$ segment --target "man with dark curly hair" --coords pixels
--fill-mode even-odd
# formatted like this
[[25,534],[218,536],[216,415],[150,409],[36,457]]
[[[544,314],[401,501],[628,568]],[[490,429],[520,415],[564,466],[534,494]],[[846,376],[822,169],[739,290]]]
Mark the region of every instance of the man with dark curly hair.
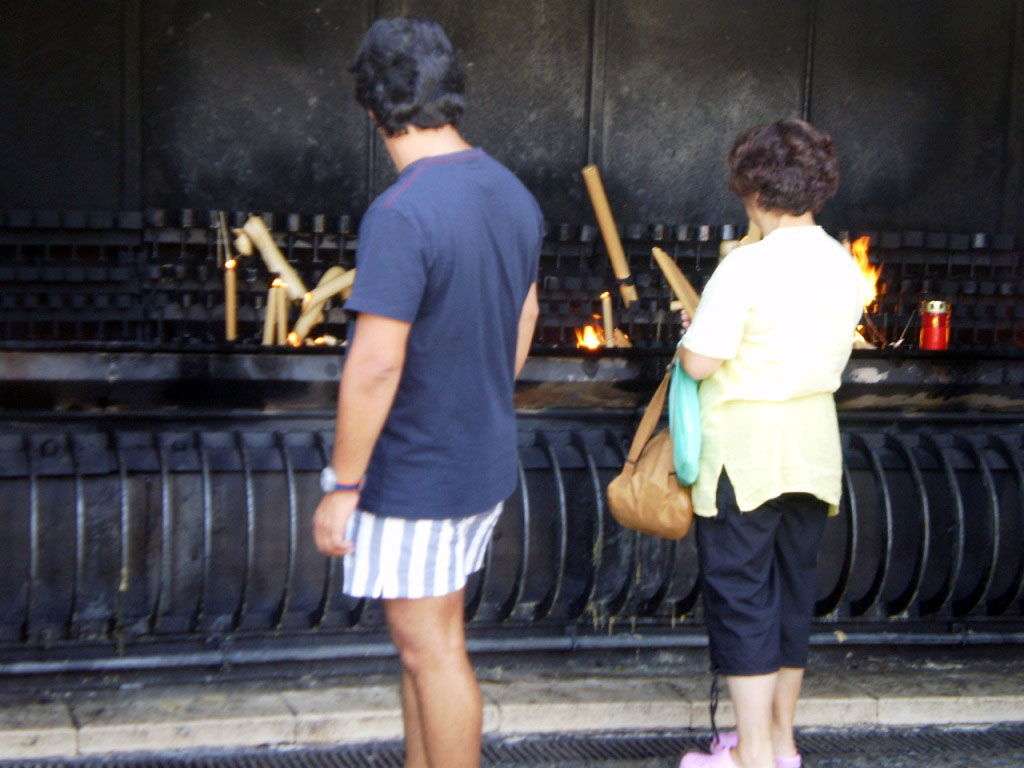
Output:
[[814,217],[837,189],[838,175],[833,140],[802,120],[790,119],[751,128],[737,139],[728,157],[730,185],[765,238],[730,252],[712,275],[679,347],[683,366],[701,385],[702,451],[700,473],[693,490],[697,544],[713,674],[725,674],[735,713],[737,733],[720,734],[712,744],[712,754],[688,753],[680,768],[797,768],[801,762],[793,737],[793,720],[807,659],[810,623],[814,606],[816,558],[827,515],[836,514],[841,494],[841,448],[833,396],[851,352],[853,332],[863,312],[863,283],[848,251],[815,224]]
[[365,36],[353,64],[358,102],[368,111],[398,171],[398,180],[372,203],[360,224],[356,281],[346,308],[358,315],[342,373],[333,456],[321,479],[326,494],[315,512],[314,533],[318,548],[327,555],[344,556],[344,591],[351,596],[383,599],[387,625],[400,656],[407,768],[466,768],[479,765],[483,701],[466,650],[463,609],[466,577],[482,567],[489,539],[505,500],[517,486],[517,454],[513,382],[526,359],[537,315],[536,277],[544,224],[536,201],[510,171],[462,138],[456,126],[463,111],[463,71],[457,54],[438,24],[417,17],[376,21]]

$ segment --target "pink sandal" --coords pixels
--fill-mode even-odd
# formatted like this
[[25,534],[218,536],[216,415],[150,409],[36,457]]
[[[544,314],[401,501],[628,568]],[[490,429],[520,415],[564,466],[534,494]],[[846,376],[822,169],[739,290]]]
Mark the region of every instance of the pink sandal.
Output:
[[[737,732],[723,732],[718,735],[718,738],[712,741],[710,745],[710,752],[714,754],[727,751],[736,748],[739,740]],[[790,757],[776,756],[775,760],[776,764],[776,768],[801,768],[802,760],[801,756],[799,754]]]
[[729,749],[724,749],[717,752],[710,753],[688,752],[682,758],[678,768],[738,768],[733,760]]

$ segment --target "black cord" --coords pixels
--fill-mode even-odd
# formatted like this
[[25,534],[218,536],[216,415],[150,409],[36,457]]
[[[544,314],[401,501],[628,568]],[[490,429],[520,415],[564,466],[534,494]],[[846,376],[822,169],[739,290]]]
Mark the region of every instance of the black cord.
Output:
[[709,697],[709,710],[712,733],[712,745],[717,744],[719,737],[719,732],[716,721],[716,717],[719,701],[719,673],[716,668],[713,673]]

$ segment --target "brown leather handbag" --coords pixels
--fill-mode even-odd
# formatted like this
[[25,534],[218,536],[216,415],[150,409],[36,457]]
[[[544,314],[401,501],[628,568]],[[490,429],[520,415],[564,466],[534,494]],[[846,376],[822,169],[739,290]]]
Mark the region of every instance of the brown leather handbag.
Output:
[[608,504],[614,518],[623,526],[643,533],[673,540],[686,536],[690,529],[693,517],[690,488],[679,485],[674,468],[672,439],[668,429],[662,429],[652,436],[663,411],[671,375],[671,368],[654,394],[639,424],[622,471],[609,485],[607,491]]

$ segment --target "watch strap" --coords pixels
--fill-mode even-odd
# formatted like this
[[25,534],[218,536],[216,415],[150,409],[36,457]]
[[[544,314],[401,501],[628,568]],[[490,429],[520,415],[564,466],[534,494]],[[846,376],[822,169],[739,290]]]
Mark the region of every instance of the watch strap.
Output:
[[332,492],[358,492],[362,490],[364,484],[362,480],[355,484],[346,484],[338,482],[335,482]]

